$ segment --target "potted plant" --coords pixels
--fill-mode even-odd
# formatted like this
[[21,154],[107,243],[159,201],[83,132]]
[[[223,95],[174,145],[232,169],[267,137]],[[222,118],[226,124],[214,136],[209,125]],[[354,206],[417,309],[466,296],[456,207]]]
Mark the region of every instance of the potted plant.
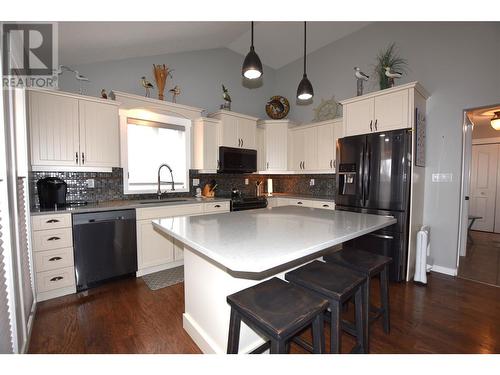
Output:
[[379,78],[380,89],[385,89],[391,87],[390,80],[386,75],[386,67],[391,68],[391,71],[395,71],[404,74],[407,72],[408,66],[407,60],[399,56],[396,45],[393,41],[385,50],[381,50],[377,56],[377,63],[375,67],[375,73]]

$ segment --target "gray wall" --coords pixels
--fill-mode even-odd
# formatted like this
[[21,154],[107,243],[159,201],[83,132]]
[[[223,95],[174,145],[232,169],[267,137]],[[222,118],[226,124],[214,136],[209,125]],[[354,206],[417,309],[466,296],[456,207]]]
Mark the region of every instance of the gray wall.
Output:
[[[401,55],[408,59],[411,71],[400,83],[418,80],[432,95],[427,103],[427,142],[426,157],[427,163],[424,208],[424,221],[431,226],[431,246],[435,264],[444,267],[455,268],[456,264],[461,169],[462,109],[500,102],[500,23],[374,23],[361,30],[308,55],[308,74],[315,90],[315,103],[307,106],[293,106],[290,116],[295,120],[310,121],[313,116],[312,110],[322,98],[328,99],[334,94],[338,100],[354,96],[356,87],[352,67],[359,66],[370,75],[378,51],[393,41],[399,46]],[[301,61],[296,61],[276,71],[276,91],[293,99],[301,74]],[[453,172],[453,181],[449,183],[431,183],[431,173]],[[376,82],[371,80],[368,86],[370,92],[378,89]]]
[[[271,68],[264,66],[264,74],[263,85],[258,88],[248,89],[242,85],[241,67],[244,57],[228,49],[215,49],[127,59],[123,60],[88,64],[73,67],[90,79],[90,84],[86,85],[87,95],[99,96],[101,88],[106,88],[108,92],[112,89],[140,95],[144,95],[144,90],[140,84],[140,77],[145,75],[156,87],[152,73],[152,64],[165,64],[174,69],[173,81],[168,78],[165,99],[172,100],[168,90],[177,84],[181,87],[182,93],[177,99],[178,103],[206,109],[210,112],[216,111],[223,102],[221,95],[221,83],[229,88],[232,99],[232,110],[246,114],[261,117],[265,115],[265,102],[273,93],[275,71]],[[65,72],[60,79],[60,89],[64,91],[78,92],[78,85],[71,72]],[[157,92],[155,88],[151,96],[157,99]]]

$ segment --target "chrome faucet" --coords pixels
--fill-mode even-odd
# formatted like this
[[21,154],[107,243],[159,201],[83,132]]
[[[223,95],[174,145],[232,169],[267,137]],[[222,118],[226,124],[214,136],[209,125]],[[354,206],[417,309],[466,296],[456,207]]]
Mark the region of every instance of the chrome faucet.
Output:
[[174,191],[175,191],[175,187],[173,175],[171,167],[167,164],[161,164],[158,169],[158,181],[157,179],[158,184],[157,191],[157,195],[158,199],[161,199],[162,194],[161,190],[161,186],[160,173],[162,168],[165,167],[170,171],[171,177],[171,186],[172,186],[171,190]]

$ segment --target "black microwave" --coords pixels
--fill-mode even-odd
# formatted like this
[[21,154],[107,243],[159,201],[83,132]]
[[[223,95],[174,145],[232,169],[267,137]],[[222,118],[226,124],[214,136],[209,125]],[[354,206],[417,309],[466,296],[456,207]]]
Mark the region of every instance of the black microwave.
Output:
[[257,168],[257,151],[250,149],[245,149],[226,147],[219,147],[219,166],[218,173],[249,173],[256,172]]

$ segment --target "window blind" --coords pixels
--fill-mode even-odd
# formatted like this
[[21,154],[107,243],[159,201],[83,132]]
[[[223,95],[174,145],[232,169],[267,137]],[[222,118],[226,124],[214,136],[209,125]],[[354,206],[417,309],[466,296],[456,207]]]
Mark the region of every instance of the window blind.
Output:
[[4,253],[2,235],[2,213],[0,210],[0,353],[4,354],[7,353],[13,353],[10,316],[9,312],[6,279],[5,272]]

